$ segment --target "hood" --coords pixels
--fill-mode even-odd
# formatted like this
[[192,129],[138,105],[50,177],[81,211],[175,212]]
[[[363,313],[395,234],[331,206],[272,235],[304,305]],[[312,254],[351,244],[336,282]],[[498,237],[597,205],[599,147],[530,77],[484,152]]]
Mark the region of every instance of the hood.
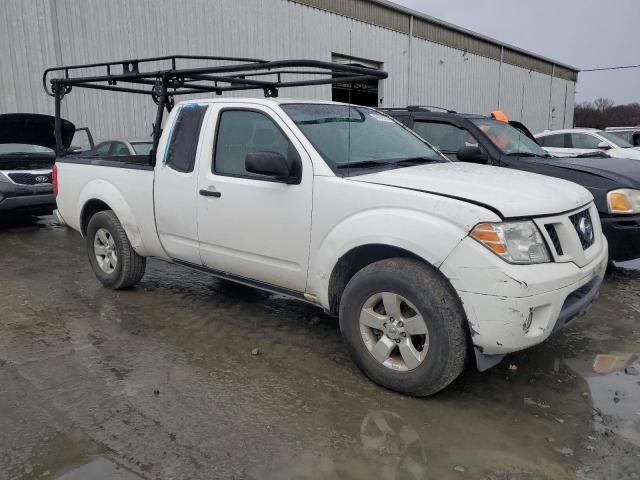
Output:
[[550,159],[545,159],[535,158],[537,164],[542,164],[573,171],[583,172],[610,180],[620,185],[620,188],[640,188],[640,163],[636,160],[617,158],[613,157],[609,158],[588,157],[578,158],[557,157]]
[[[0,144],[17,143],[22,144],[35,145],[51,149],[55,149],[55,136],[54,131],[55,117],[47,115],[37,114],[33,114],[13,113],[0,115]],[[62,119],[62,138],[64,149],[69,148],[75,132],[75,125],[66,120]]]
[[404,188],[456,198],[478,204],[498,213],[504,218],[544,216],[555,214],[571,210],[589,203],[593,198],[589,191],[574,183],[551,177],[497,167],[456,162],[449,162],[401,168],[353,177],[350,180]]

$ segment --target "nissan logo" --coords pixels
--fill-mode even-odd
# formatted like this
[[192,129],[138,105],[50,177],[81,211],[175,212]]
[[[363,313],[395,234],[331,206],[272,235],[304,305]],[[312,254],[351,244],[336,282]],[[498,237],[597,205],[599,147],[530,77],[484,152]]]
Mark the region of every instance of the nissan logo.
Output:
[[593,227],[591,221],[586,217],[582,217],[579,221],[578,227],[580,234],[586,241],[590,243],[593,239]]
[[45,183],[49,182],[49,177],[45,175],[40,175],[35,177],[35,181],[38,183]]

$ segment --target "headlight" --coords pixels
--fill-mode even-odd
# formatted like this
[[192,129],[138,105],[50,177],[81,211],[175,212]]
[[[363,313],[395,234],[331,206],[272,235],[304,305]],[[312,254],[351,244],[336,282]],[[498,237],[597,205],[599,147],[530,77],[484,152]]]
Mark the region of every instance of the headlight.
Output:
[[616,214],[635,214],[640,213],[640,190],[626,189],[617,189],[607,193],[607,201],[609,213]]
[[536,225],[530,221],[521,221],[519,222],[491,223],[478,224],[471,232],[471,236],[497,255],[510,263],[529,264],[550,262],[551,258],[545,242]]

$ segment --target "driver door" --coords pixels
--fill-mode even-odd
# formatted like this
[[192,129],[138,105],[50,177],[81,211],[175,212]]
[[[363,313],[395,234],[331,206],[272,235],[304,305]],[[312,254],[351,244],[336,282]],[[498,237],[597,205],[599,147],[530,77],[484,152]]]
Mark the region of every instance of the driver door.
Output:
[[[287,124],[271,109],[263,105],[217,103],[211,106],[211,120],[207,125],[208,131],[202,138],[214,139],[208,146],[207,160],[200,163],[198,183],[198,233],[201,259],[205,267],[251,284],[261,283],[263,287],[275,286],[289,291],[304,292],[306,287],[311,221],[313,171],[310,158]],[[301,178],[298,184],[287,184],[273,178],[249,173],[245,167],[245,160],[249,152],[274,152],[283,156],[298,155],[301,162]]]

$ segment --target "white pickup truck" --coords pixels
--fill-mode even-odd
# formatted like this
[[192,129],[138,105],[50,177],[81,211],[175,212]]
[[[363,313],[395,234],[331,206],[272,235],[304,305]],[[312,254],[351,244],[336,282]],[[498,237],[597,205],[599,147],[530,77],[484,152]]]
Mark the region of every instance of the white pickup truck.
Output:
[[89,261],[99,280],[110,289],[132,287],[143,277],[147,257],[154,257],[202,270],[218,276],[310,302],[339,317],[340,328],[352,358],[370,379],[390,389],[421,396],[440,391],[459,375],[474,350],[478,368],[485,369],[499,361],[504,354],[536,345],[566,323],[585,312],[596,297],[607,265],[607,246],[590,193],[578,185],[558,179],[489,166],[451,162],[402,125],[374,109],[327,102],[274,99],[218,98],[177,104],[168,117],[157,150],[155,168],[135,157],[94,158],[62,157],[57,160],[54,177],[59,219],[85,236]]

